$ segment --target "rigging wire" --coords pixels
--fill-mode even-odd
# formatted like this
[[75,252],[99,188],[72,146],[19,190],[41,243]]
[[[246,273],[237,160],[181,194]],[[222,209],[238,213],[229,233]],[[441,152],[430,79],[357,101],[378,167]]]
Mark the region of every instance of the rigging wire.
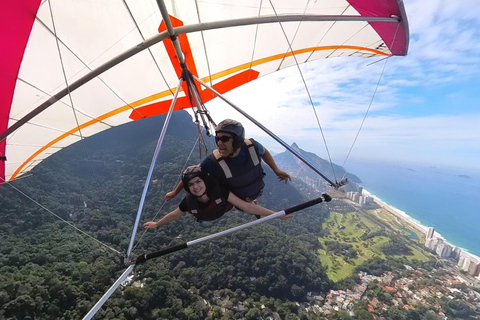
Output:
[[[256,26],[254,38],[253,42],[253,46],[250,64],[249,66],[249,70],[251,70],[252,69],[255,52],[257,41],[259,25],[257,24]],[[257,16],[260,17],[262,6],[263,0],[260,0]],[[249,72],[247,82],[250,82],[250,78],[251,72]]]
[[31,197],[29,196],[18,188],[13,185],[12,183],[7,181],[0,177],[1,180],[3,180],[3,184],[9,186],[28,199],[49,213],[68,225],[73,228],[77,231],[82,234],[101,245],[121,255],[122,253],[115,249],[100,241],[91,235],[80,229],[71,223],[67,221],[49,209],[47,208]]
[[66,85],[71,106],[74,117],[80,137],[86,156],[89,161],[89,166],[91,170],[93,175],[96,176],[92,165],[91,164],[89,155],[83,135],[81,131],[76,111],[71,94],[66,73],[62,55],[61,53],[59,40],[56,29],[53,13],[51,5],[51,1],[48,1],[48,5],[51,19],[52,19],[52,23],[53,31],[55,36],[56,44],[62,69],[64,80]]
[[[48,31],[56,38],[56,40],[60,42],[72,55],[90,71],[92,71],[88,64],[81,59],[75,52],[60,39],[57,36],[40,18],[36,17],[36,21],[37,21]],[[99,76],[95,77],[100,80],[105,86],[107,88],[118,98],[135,112],[141,115],[140,113],[125,100],[115,91]],[[52,95],[43,91],[29,83],[23,80],[22,81],[26,83],[45,94],[51,97]],[[103,51],[98,57],[102,56],[106,52],[112,48],[118,41],[109,48]],[[101,123],[109,127],[113,127],[107,123],[103,121],[98,121]],[[81,69],[76,73],[71,76],[70,79],[74,77],[84,69]],[[90,115],[83,114],[84,115],[92,120],[96,119]],[[93,63],[97,58],[95,58],[89,63]],[[52,92],[60,87],[60,86],[51,91]]]
[[202,151],[203,149],[206,157],[209,153],[208,148],[203,138],[202,131],[203,131],[200,126],[200,124],[197,120],[196,123],[198,135],[199,149],[199,156],[200,162],[202,159]]
[[[381,72],[373,93],[368,106],[361,123],[350,148],[348,153],[343,162],[342,166],[346,166],[345,165],[354,147],[362,129],[372,105],[382,79],[385,71],[388,60],[389,59],[384,59],[385,61]],[[391,47],[393,47],[397,34],[400,24],[401,23],[398,23],[392,40]],[[344,176],[347,173],[345,172]]]
[[[314,47],[317,48],[318,48],[320,44],[326,36],[334,26],[336,23],[336,21],[333,21],[327,30],[321,38],[317,43],[318,44]],[[317,50],[312,50],[312,51],[309,55],[304,62],[308,61],[312,56],[315,52]],[[350,4],[339,14],[342,15],[349,9],[351,5]]]
[[[341,44],[336,48],[329,54],[324,58],[328,58],[330,57],[340,48],[351,39],[362,31],[369,26],[369,23],[366,23],[363,27],[353,34],[348,38]],[[357,50],[356,52],[358,52]]]
[[[206,47],[204,36],[204,32],[202,30],[200,33],[201,35],[204,51],[205,56],[207,65],[207,67],[209,78],[210,85],[213,86],[212,82],[211,71],[208,57]],[[199,23],[201,23],[201,21],[199,9],[197,0],[195,0],[195,3],[197,15]],[[211,93],[212,95],[213,97],[213,93]]]
[[[148,50],[161,76],[172,96],[176,95],[175,94],[173,90],[168,83],[162,71],[161,70],[159,65],[152,52],[151,47],[148,47]],[[126,0],[123,0],[125,6],[128,11],[130,16],[138,31],[143,41],[145,41],[145,37],[141,31],[139,26],[130,9],[130,8],[126,2]],[[177,104],[182,108],[180,109],[185,109],[177,99]],[[138,113],[140,112],[139,111],[135,109],[134,110]],[[139,114],[143,117],[144,118],[143,114]],[[152,13],[153,14],[156,12]]]
[[[32,126],[51,130],[62,134],[64,134],[67,132],[52,127],[40,124],[34,123],[30,120],[27,124]],[[48,148],[55,149],[62,149],[65,147],[52,145]],[[25,146],[29,144],[15,144],[9,143],[9,145],[16,145],[20,146],[23,145]],[[9,117],[9,120],[18,121],[18,119],[17,118]],[[45,146],[43,145],[33,145],[38,148],[42,148]],[[71,136],[80,136],[72,132]],[[19,164],[23,163],[23,161],[19,161],[19,162],[15,164]],[[13,137],[16,132],[15,132],[9,137]],[[9,162],[10,166],[14,163]]]
[[[75,108],[69,87],[63,60],[61,53],[59,41],[56,31],[55,22],[53,16],[53,12],[51,6],[50,1],[47,1],[49,9],[51,20],[52,18],[53,33],[56,40],[56,44],[62,69],[63,76],[67,87],[70,102],[71,106],[77,126],[80,138],[83,147],[89,163],[91,171],[95,175],[90,159],[79,124],[79,123]],[[120,252],[105,244],[101,242],[92,236],[80,229],[76,227],[53,212],[28,195],[17,188],[10,183],[3,179],[3,184],[7,184],[24,196],[45,210],[64,222],[78,231],[109,249],[116,252],[120,254]],[[74,136],[74,134],[71,135]]]
[[[182,169],[179,176],[178,176],[174,186],[177,186],[181,180],[182,175],[185,169],[196,146],[199,141],[199,137],[198,137],[191,150],[186,160],[183,165]],[[143,237],[149,229],[145,229],[142,234],[138,239],[132,250],[132,252],[134,251],[141,241]],[[166,200],[164,200],[160,208],[156,213],[152,219],[155,220],[162,210],[166,203]],[[202,132],[203,134],[203,129]]]
[[[300,67],[295,54],[294,53],[292,46],[289,40],[281,22],[279,20],[279,24],[281,28],[287,42],[292,53],[292,57],[293,57],[298,70],[299,70],[300,75],[306,91],[311,105],[323,140],[327,154],[334,178],[334,179],[337,184],[337,181],[333,164],[331,157],[326,140],[323,130],[321,126],[319,118],[314,105],[313,100],[311,95]],[[277,19],[278,19],[278,15],[273,5],[272,0],[269,1]]]
[[362,129],[367,117],[374,100],[377,91],[379,87],[380,82],[383,76],[387,64],[388,58],[385,62],[378,80],[368,106],[358,130],[347,154],[343,162],[342,166],[346,166],[345,165],[354,147]]
[[[285,60],[286,57],[288,53],[288,49],[287,49],[282,58],[277,69],[278,70],[280,70],[282,64]],[[300,27],[301,23],[302,22],[299,22],[296,29],[293,37],[291,42],[293,43],[294,42]],[[308,0],[303,11],[303,15],[301,16],[304,16],[307,10],[310,0]]]
[[[188,70],[187,66],[183,66],[182,78],[184,78],[187,85],[187,94],[194,113],[195,118],[195,122],[198,128],[200,128],[200,123],[198,117],[199,114],[201,118],[206,131],[207,136],[211,136],[210,129],[210,124],[216,125],[205,105],[194,81],[192,73]],[[203,140],[203,137],[200,133],[200,129],[198,129],[199,131],[200,142],[206,149],[206,145]],[[203,117],[206,116],[207,120]],[[206,151],[208,155],[208,150],[206,150]]]
[[[37,90],[50,98],[52,98],[51,94],[41,89],[29,82],[28,82],[21,78],[17,78],[19,82],[22,82],[31,87]],[[64,134],[67,132],[51,127],[34,123],[30,121],[25,124],[40,127],[48,129],[59,132]],[[80,110],[75,110],[80,114],[91,120],[95,120],[95,118],[85,113]],[[29,109],[30,107],[29,105],[24,109],[19,111],[17,114],[21,114],[25,110]],[[20,119],[15,118],[15,116],[11,116],[8,118],[15,121],[19,121]],[[68,104],[60,100],[58,102],[66,106],[66,107],[70,107]],[[98,121],[108,127],[112,128],[112,126],[102,121]],[[80,136],[75,133],[71,133],[72,136]],[[10,135],[12,136],[18,131],[15,131]],[[36,104],[40,99],[32,104]],[[50,148],[55,148],[55,146],[51,146]],[[63,147],[56,147],[59,148],[65,148]],[[83,63],[80,59],[79,61]],[[104,83],[107,87],[108,86]]]

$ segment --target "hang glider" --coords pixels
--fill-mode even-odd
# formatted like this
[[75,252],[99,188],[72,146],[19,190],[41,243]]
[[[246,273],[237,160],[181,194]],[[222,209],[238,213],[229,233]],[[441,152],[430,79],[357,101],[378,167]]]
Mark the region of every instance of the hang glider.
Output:
[[[1,34],[0,85],[0,182],[12,180],[26,173],[50,155],[75,142],[117,125],[166,112],[174,94],[181,69],[157,2],[152,0],[58,1],[24,0],[20,1],[4,1],[0,13]],[[180,41],[187,66],[192,73],[222,94],[264,75],[297,64],[325,58],[350,56],[363,57],[405,55],[408,49],[408,26],[402,0],[334,0],[314,1],[298,0],[246,1],[224,0],[183,0],[179,1],[166,1],[165,6],[171,17],[173,28]],[[175,110],[191,107],[190,102],[182,90],[175,106]],[[215,96],[199,86],[199,93],[205,102]]]
[[[181,1],[125,0],[86,1],[63,0],[26,0],[19,2],[4,2],[0,14],[2,53],[0,61],[0,183],[13,180],[29,171],[45,158],[63,148],[82,139],[117,125],[168,112],[146,181],[125,262],[131,262],[132,248],[153,168],[173,109],[199,108],[199,102],[206,102],[217,96],[235,108],[222,94],[264,75],[294,65],[324,58],[349,56],[362,57],[405,55],[408,49],[408,27],[402,0],[330,0],[320,1],[298,0],[245,1],[225,0],[185,0]],[[90,320],[123,279],[134,270],[132,264],[85,317]],[[179,250],[196,243],[285,214],[284,211],[249,224],[193,241],[169,250]],[[287,210],[297,211],[328,199],[320,198]],[[144,259],[164,254],[164,251],[148,256]]]

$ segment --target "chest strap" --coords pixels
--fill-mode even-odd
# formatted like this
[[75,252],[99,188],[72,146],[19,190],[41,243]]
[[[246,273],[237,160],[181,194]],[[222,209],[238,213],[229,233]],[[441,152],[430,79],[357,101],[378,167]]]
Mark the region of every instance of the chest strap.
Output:
[[[217,199],[213,202],[212,203],[207,209],[206,207],[206,210],[211,209],[209,210],[213,209],[209,207],[213,207],[212,204],[215,203],[215,205],[220,205],[218,204],[222,203],[222,199],[220,198]],[[193,214],[198,214],[199,212],[198,210],[194,209],[193,209],[189,211]]]
[[[222,169],[227,179],[232,178],[232,174],[230,169],[224,159],[223,160],[218,149],[213,150],[213,154],[218,163]],[[260,163],[257,153],[253,144],[249,139],[244,139],[245,143],[251,159],[255,167],[256,166]]]

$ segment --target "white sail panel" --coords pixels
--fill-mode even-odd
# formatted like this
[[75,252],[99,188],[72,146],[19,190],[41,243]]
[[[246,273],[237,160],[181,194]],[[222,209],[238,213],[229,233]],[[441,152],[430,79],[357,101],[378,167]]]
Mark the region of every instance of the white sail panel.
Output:
[[[156,44],[147,49],[143,43],[157,38],[162,17],[156,0],[100,1],[53,0],[40,3],[24,52],[19,48],[21,63],[18,70],[12,69],[12,73],[18,72],[18,78],[14,87],[12,104],[0,107],[0,122],[0,134],[4,135],[0,144],[0,156],[7,155],[7,161],[0,163],[5,169],[5,179],[9,180],[28,170],[46,156],[78,140],[80,135],[89,136],[116,125],[131,121],[132,112],[140,118],[141,108],[162,100],[169,100],[178,83],[178,76],[174,68],[179,63],[175,55],[169,56],[163,42]],[[196,70],[199,78],[210,79],[215,84],[251,68],[262,76],[293,65],[318,59],[342,56],[360,56],[369,57],[379,55],[405,54],[408,48],[408,28],[401,0],[330,0],[326,1],[288,0],[263,1],[257,0],[239,1],[233,0],[165,1],[168,13],[182,22],[184,26],[198,30],[179,37],[189,44],[191,51],[186,53],[189,70]],[[345,16],[362,17],[362,13],[391,20],[387,22],[342,21]],[[138,48],[144,50],[124,60],[117,57]],[[88,81],[84,80],[106,64],[113,64]],[[45,110],[32,117],[28,115],[40,106],[45,106]],[[254,19],[260,18],[271,19],[268,23],[257,24]],[[336,16],[336,21],[319,21],[326,16]],[[51,97],[63,91],[59,102]],[[150,106],[149,112],[155,113],[158,106]],[[213,24],[222,22],[221,28],[212,28]],[[277,22],[287,15],[290,21]],[[22,11],[22,7],[12,6],[12,10]],[[76,109],[77,121],[71,108]],[[395,15],[401,17],[400,21],[393,19]],[[87,82],[78,86],[76,81]],[[242,80],[235,79],[238,86]],[[1,90],[0,95],[9,95]]]

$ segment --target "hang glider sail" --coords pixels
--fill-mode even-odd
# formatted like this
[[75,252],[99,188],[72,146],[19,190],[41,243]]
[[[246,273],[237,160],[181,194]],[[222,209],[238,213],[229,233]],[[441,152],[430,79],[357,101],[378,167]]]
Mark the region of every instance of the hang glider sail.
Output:
[[[402,0],[329,0],[321,1],[299,0],[246,0],[181,0],[107,0],[103,1],[45,0],[25,0],[20,2],[4,1],[0,13],[0,41],[2,45],[0,65],[0,184],[23,175],[53,153],[84,138],[117,125],[168,112],[146,181],[125,262],[130,262],[135,237],[151,175],[172,111],[187,108],[194,108],[218,96],[239,111],[237,107],[220,95],[261,76],[297,64],[330,57],[357,56],[363,57],[405,55],[408,49],[408,28]],[[256,221],[149,255],[143,255],[144,260],[182,249],[195,244],[331,199],[325,196]],[[83,319],[91,319],[124,278],[134,270],[132,264]],[[338,184],[321,175],[334,186]],[[252,116],[250,120],[260,126]]]
[[[29,171],[45,158],[63,148],[82,139],[117,125],[166,112],[176,89],[181,69],[171,40],[162,19],[157,1],[152,0],[58,1],[25,0],[21,1],[3,1],[0,16],[1,33],[0,86],[0,183],[12,180]],[[174,0],[165,2],[189,70],[220,93],[224,93],[266,74],[300,63],[331,57],[358,56],[363,57],[405,55],[408,49],[408,27],[402,0],[331,0],[317,1],[297,0],[247,1],[225,0]],[[188,98],[182,91],[175,106],[175,110],[192,107]],[[204,102],[215,96],[199,86],[198,90]]]

